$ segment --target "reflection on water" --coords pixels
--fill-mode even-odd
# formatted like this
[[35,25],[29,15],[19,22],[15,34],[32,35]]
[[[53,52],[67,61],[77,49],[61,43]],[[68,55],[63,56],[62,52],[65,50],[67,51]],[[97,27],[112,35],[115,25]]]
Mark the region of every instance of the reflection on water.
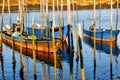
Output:
[[[110,68],[110,79],[113,79],[113,74],[114,74],[114,77],[115,75],[117,79],[118,77],[118,57],[120,53],[120,51],[117,47],[115,42],[112,46],[112,53],[115,58],[114,60],[116,64],[115,70],[117,71],[115,73],[112,72],[114,72],[113,69],[113,65],[112,67],[113,63],[109,66]],[[102,42],[100,43],[96,43],[96,50],[97,50],[101,52],[105,52],[105,53],[110,55],[110,45],[106,44],[102,44]],[[92,49],[94,47],[94,43],[91,39],[85,38],[83,38],[83,40],[85,43],[86,44],[90,46]],[[94,73],[94,80],[96,80],[96,69],[97,67],[94,63],[94,71],[93,69]]]
[[4,70],[4,60],[1,50],[0,52],[0,61],[1,65],[2,77],[3,80],[7,80],[5,79]]
[[[9,61],[13,63],[8,63],[13,65],[11,65],[12,71],[12,75],[13,73],[12,78],[14,80],[19,80],[17,79],[26,80],[31,79],[38,80],[36,79],[48,80],[53,79],[53,70],[54,60],[49,58],[48,56],[48,58],[44,57],[37,57],[37,64],[40,64],[39,66],[36,66],[37,67],[37,71],[38,71],[36,76],[34,76],[33,71],[33,64],[32,55],[28,55],[28,53],[22,55],[23,59],[24,68],[21,68],[20,63],[19,52],[17,52],[12,49],[13,50],[9,51],[13,53],[7,55],[6,53],[3,53],[7,56],[11,56],[10,59],[11,57],[11,61]],[[67,44],[65,41],[65,45],[63,47],[62,51],[60,50],[57,51],[58,56],[59,54],[59,59],[57,61],[57,69],[58,71],[57,78],[59,78],[60,80],[65,78],[64,77],[63,75],[64,75],[62,67],[63,65],[63,61],[68,62],[72,62],[72,63],[69,64],[73,66],[73,62],[73,61],[69,61],[70,57],[69,59]],[[2,68],[1,66],[2,76],[4,80],[5,80],[4,66],[3,62],[3,58],[2,53],[0,57],[1,64]],[[5,45],[4,46],[9,48],[10,50],[11,48],[9,46]],[[72,68],[73,67],[70,67],[70,71]],[[40,65],[42,66],[40,67],[39,67]],[[47,54],[46,52],[45,54]],[[62,57],[61,55],[62,53]],[[17,58],[16,56],[17,54]],[[51,72],[52,70],[52,74]],[[8,74],[10,74],[9,72]],[[17,77],[18,76],[20,77]]]
[[12,61],[13,67],[12,66],[13,70],[13,80],[17,80],[15,78],[16,66],[16,61],[15,56],[13,51]]
[[[107,54],[110,54],[110,45],[106,44],[103,44],[102,42],[100,43],[96,43],[96,50],[103,51]],[[112,44],[112,51],[113,55],[117,55],[119,50],[118,49],[116,45],[116,44],[115,42],[113,46]],[[84,42],[93,48],[94,44],[92,40],[85,38],[84,37]]]

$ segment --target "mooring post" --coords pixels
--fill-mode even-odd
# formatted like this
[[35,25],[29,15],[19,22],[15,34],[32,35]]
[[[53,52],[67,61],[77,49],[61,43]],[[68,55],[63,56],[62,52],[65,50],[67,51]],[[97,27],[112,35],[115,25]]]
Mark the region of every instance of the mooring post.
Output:
[[73,50],[74,49],[73,42],[73,38],[72,27],[69,23],[68,26],[68,41],[69,49]]
[[84,65],[84,60],[83,56],[82,47],[81,35],[81,31],[80,24],[78,24],[78,41],[80,54],[80,58],[81,70],[82,80],[85,80],[85,76]]
[[35,45],[34,32],[34,16],[32,19],[32,41],[33,53],[33,60],[34,72],[34,80],[36,80],[37,75],[36,74],[36,58]]
[[112,79],[113,74],[112,73],[112,7],[113,9],[112,4],[112,0],[111,1],[111,7],[110,20],[110,78]]

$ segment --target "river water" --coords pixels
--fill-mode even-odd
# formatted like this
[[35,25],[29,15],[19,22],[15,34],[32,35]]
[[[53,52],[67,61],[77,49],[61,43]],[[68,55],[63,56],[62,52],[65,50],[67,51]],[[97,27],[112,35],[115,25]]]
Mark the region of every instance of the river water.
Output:
[[[83,35],[82,38],[82,44],[83,52],[84,64],[85,76],[86,80],[95,80],[93,79],[100,80],[106,80],[111,79],[110,72],[110,50],[109,45],[99,44],[97,44],[96,57],[96,67],[94,67],[94,61],[93,57],[94,55],[93,46],[93,42],[90,41],[83,38]],[[71,23],[73,27],[73,41],[74,49],[73,56],[71,57],[68,55],[70,54],[69,51],[65,51],[63,52],[63,56],[64,56],[61,62],[61,67],[58,67],[56,72],[57,80],[79,80],[83,79],[81,77],[81,73],[80,60],[77,61],[76,58],[77,58],[76,55],[76,30],[74,27],[74,18],[73,14],[77,15],[76,14],[76,12],[71,12]],[[12,49],[4,44],[3,45],[3,50],[1,55],[0,56],[0,80],[21,80],[20,75],[20,60],[19,53],[18,51],[14,51],[14,58],[16,61],[17,62],[13,64],[12,61],[13,60]],[[53,64],[49,63],[49,59],[47,62],[43,60],[37,59],[36,65],[37,71],[37,79],[40,80],[53,80],[54,78],[54,68]],[[113,47],[112,67],[112,75],[113,79],[120,79],[120,63],[119,48],[118,50],[116,45],[115,47]],[[33,69],[34,71],[33,62],[33,58],[29,56],[23,54],[24,73],[24,79],[27,80],[34,80]],[[85,20],[85,24],[84,26],[85,28],[89,28],[89,26],[93,24],[93,20],[89,20],[88,18],[93,18],[93,10],[79,10],[78,13],[78,20],[77,22],[81,24],[81,29],[83,29],[82,22],[84,20]],[[107,29],[105,28],[110,28],[110,9],[103,9],[101,12],[101,28]],[[28,13],[29,25],[29,27],[31,27],[32,21],[32,17],[34,17],[35,23],[40,23],[40,14],[38,11],[34,12],[33,11]],[[116,11],[117,10],[113,9],[113,25],[113,29],[115,29],[116,21]],[[17,19],[18,13],[11,13],[12,19],[12,23],[16,23],[17,21]],[[4,25],[9,24],[9,17],[8,13],[5,13],[4,16]],[[67,13],[68,12],[64,11],[64,24],[67,25]],[[57,16],[58,16],[57,12],[55,12],[55,15],[56,25],[58,24],[58,20]],[[96,18],[99,18],[99,10],[96,10]],[[52,20],[52,12],[49,13],[50,20]],[[99,27],[99,22],[97,19],[96,24],[97,22],[97,27]],[[120,21],[118,22],[119,26],[118,28],[120,29]],[[0,23],[1,21],[1,15],[0,17]],[[120,18],[120,13],[119,15],[119,20]]]

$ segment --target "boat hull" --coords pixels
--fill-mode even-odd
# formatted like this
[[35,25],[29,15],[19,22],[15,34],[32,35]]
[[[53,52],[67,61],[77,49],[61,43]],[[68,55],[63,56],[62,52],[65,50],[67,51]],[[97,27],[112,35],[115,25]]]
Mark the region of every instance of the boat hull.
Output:
[[[35,47],[34,45],[35,49],[35,52],[38,58],[39,56],[49,58],[51,59],[54,59],[54,53],[53,55],[54,50],[56,53],[57,51],[61,45],[61,41],[57,39],[56,41],[55,39],[55,49],[53,48],[52,41],[50,40],[45,40],[37,41],[36,39],[35,43]],[[11,47],[12,47],[12,43],[14,43],[14,48],[19,51],[20,51],[20,47],[21,43],[20,45],[20,40],[14,39],[10,37],[3,33],[2,34],[2,39],[4,43]],[[32,41],[30,40],[23,40],[22,43],[22,53],[24,53],[28,55],[33,55],[33,50]]]
[[[110,30],[97,30],[96,33],[96,39],[95,37],[96,42],[101,43],[102,42],[104,44],[110,44]],[[94,40],[94,32],[90,30],[83,30],[84,36],[86,38],[90,38],[88,39]],[[120,31],[118,30],[119,31],[113,30],[112,33],[112,40],[111,38],[112,42],[115,42],[117,38],[117,36]]]
[[[63,26],[62,29],[62,38],[59,39],[62,39],[62,41],[65,41],[68,35],[68,26]],[[34,31],[35,36],[42,36],[42,29],[35,28]],[[54,36],[55,38],[59,38],[60,32],[59,34],[59,28],[55,28],[57,29],[54,29]],[[32,32],[32,28],[28,28],[28,34],[30,34],[31,36]],[[44,35],[46,38],[47,34],[47,29],[44,29]],[[52,28],[50,28],[50,38],[52,38]]]

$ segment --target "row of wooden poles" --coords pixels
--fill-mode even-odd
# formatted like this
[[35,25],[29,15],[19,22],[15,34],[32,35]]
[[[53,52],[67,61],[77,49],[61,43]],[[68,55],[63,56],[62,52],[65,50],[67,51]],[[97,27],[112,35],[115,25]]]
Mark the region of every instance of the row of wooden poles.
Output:
[[[81,31],[80,31],[80,25],[78,25],[78,29],[79,31],[78,31],[77,39],[76,39],[77,41],[76,40],[77,44],[76,44],[77,50],[78,50],[78,47],[80,51],[79,53],[80,53],[81,74],[83,74],[81,75],[82,76],[82,80],[85,80],[85,72],[84,72],[84,59],[83,58],[85,58],[83,57],[83,53],[82,53],[82,42],[81,42],[81,35],[80,35],[81,34]],[[71,48],[73,47],[71,47],[72,40],[71,40],[72,38],[71,38],[72,37],[71,34],[72,34],[72,28],[71,28],[71,17],[70,16],[72,15],[70,13],[71,13],[71,9],[70,9],[70,0],[67,0],[67,4],[68,4],[67,11],[68,12],[68,16],[67,17],[68,18],[68,25],[69,25],[69,36],[68,36],[68,39],[70,39],[69,41],[69,48],[70,48],[70,50],[72,50]],[[94,69],[96,67],[96,14],[95,14],[95,9],[96,7],[95,7],[95,2],[96,0],[94,0],[94,24],[95,24],[95,29],[94,29]],[[24,66],[22,61],[22,31],[20,33],[21,33],[21,37],[20,38],[21,41],[20,41],[21,46],[20,46],[20,64],[21,66],[20,66],[20,75],[22,80],[24,80],[24,77],[23,77],[24,74],[23,73]],[[110,75],[112,79],[112,16],[111,16],[110,29],[111,29],[111,32],[110,32],[111,36],[110,36],[110,39],[111,41],[110,41],[110,67],[111,69],[110,69],[111,71],[110,71]],[[34,79],[36,80],[37,79],[37,75],[36,75],[36,53],[35,53],[35,47],[34,46],[35,46],[35,43],[34,43],[34,37],[32,39],[33,42],[32,42],[32,45],[33,45],[33,60],[34,60],[33,65],[34,66]],[[53,45],[55,49],[55,41],[54,41],[54,27],[55,27],[55,16],[54,16],[55,7],[54,7],[54,0],[53,0],[53,15],[52,15],[53,25],[52,25],[52,33],[53,35],[52,35],[53,37],[52,37]],[[22,26],[23,23],[22,15],[23,16],[22,13],[24,12],[22,11],[21,7],[22,5],[20,4],[21,3],[21,0],[19,0],[19,18],[20,18],[20,24]],[[54,52],[54,80],[56,80],[56,52]],[[1,28],[0,29],[1,29],[1,33],[0,34],[1,37],[2,37],[3,18],[4,19],[4,0],[3,0],[3,8],[2,8],[2,22],[1,22]],[[49,25],[48,8],[46,8],[46,15],[47,17],[46,17],[47,18],[46,21],[47,21],[47,27]],[[11,26],[12,22],[11,22],[11,16],[10,16],[10,6],[9,6],[9,0],[8,0],[8,10],[9,10],[9,16],[10,16],[10,26]],[[32,31],[33,31],[33,33],[32,36],[34,36],[34,18],[32,19]],[[77,28],[76,22],[78,21],[76,19],[78,16],[77,17],[74,15],[74,27]],[[13,48],[13,63],[15,63],[16,62],[14,58],[14,45],[13,45],[14,43],[12,45],[12,48]],[[70,80],[72,80],[72,76],[70,71]],[[42,27],[45,28],[43,27],[44,26],[44,22],[41,21],[42,23]],[[61,23],[59,22],[59,26],[62,26],[64,23],[61,24]],[[48,7],[48,5],[47,5],[48,3],[47,3],[47,0],[46,0],[46,7]],[[79,57],[79,54],[78,53],[76,53],[77,57]],[[74,11],[74,4],[73,4],[73,11]],[[41,18],[43,16],[43,14],[41,14]],[[112,10],[112,5],[111,5],[111,10]],[[59,21],[60,21],[60,16],[59,16]],[[2,42],[2,39],[0,38],[1,41],[0,42]],[[1,43],[1,46],[0,47],[2,47],[2,43]],[[112,4],[112,0],[111,0],[111,4]],[[111,15],[112,15],[112,11],[111,11]],[[58,12],[59,12],[59,9],[58,9]],[[60,36],[62,33],[60,33]],[[70,51],[71,54],[71,51]],[[63,17],[62,18],[63,19]],[[58,1],[58,0],[57,0]],[[62,0],[63,1],[63,0]],[[73,1],[73,0],[72,0]],[[43,2],[44,3],[44,2]],[[62,4],[61,5],[62,5]],[[63,8],[62,8],[63,9]],[[42,9],[43,10],[43,9]],[[43,12],[43,11],[42,11]],[[63,12],[62,13],[63,13]],[[61,32],[61,31],[60,31]],[[44,33],[44,32],[43,32]],[[13,41],[14,42],[14,41]],[[2,48],[1,48],[2,49]],[[95,72],[94,73],[95,73]]]
[[[110,79],[112,80],[113,78],[112,77],[113,75],[112,74],[113,72],[112,72],[112,47],[113,45],[112,45],[112,26],[114,25],[112,24],[112,9],[114,8],[112,7],[113,0],[110,0],[111,3],[111,13],[110,13]],[[96,74],[96,12],[95,12],[96,6],[95,6],[96,0],[94,0],[94,80],[96,80],[96,75],[95,74]],[[117,11],[116,11],[116,30],[118,29],[118,8],[119,8],[119,0],[117,0]],[[101,12],[99,17],[101,17]],[[99,21],[99,26],[101,26]],[[101,0],[100,0],[100,3],[101,3]],[[101,5],[100,5],[101,8]],[[100,20],[99,20],[100,21]],[[100,27],[99,28],[100,28]]]
[[[21,43],[20,50],[20,56],[19,54],[20,58],[20,76],[22,80],[24,80],[24,72],[23,74],[24,66],[22,60],[22,31],[19,33],[21,34],[20,37],[20,45]],[[68,11],[68,17],[69,33],[69,46],[72,46],[71,45],[71,41],[72,43],[71,38],[72,31],[71,24],[71,17],[69,16],[71,16],[70,12],[71,14],[70,4],[70,0],[67,0],[68,8],[67,7]],[[80,42],[79,46],[80,45],[79,49],[80,48],[81,65],[82,79],[85,80],[84,69],[83,62],[82,49],[81,38],[79,34],[78,37],[79,35],[78,40]],[[34,37],[32,38],[33,52],[33,58],[34,62],[33,60],[34,72],[34,78],[35,80],[37,79],[36,70],[36,57],[35,48]],[[21,4],[21,0],[17,1],[19,2],[19,12],[20,26],[24,26],[22,25],[23,23],[23,13],[22,15],[23,11],[23,4]],[[52,29],[52,37],[53,35],[52,39],[54,48],[55,49],[54,33],[55,21],[54,13],[55,9],[54,4],[54,0],[53,1],[53,13],[52,18],[53,22]],[[2,31],[4,20],[4,6],[5,0],[3,0],[2,15],[1,30],[0,29],[1,33],[0,36],[2,37]],[[54,80],[56,80],[56,52],[54,52]],[[14,54],[14,41],[13,39],[12,47],[13,51],[12,49],[13,57],[13,64],[17,63],[16,62]],[[7,0],[8,2],[8,8],[10,20],[10,26],[12,26],[11,16],[10,12],[11,14],[10,9],[9,0]],[[46,19],[47,23],[47,27],[49,24],[48,9],[49,8],[46,8],[46,12],[47,20]],[[32,34],[33,32],[32,36],[34,36],[34,17],[32,20]],[[59,22],[59,27],[63,25],[65,23],[61,23]],[[60,37],[62,37],[62,32],[60,27]],[[44,27],[44,22],[42,22],[44,20],[41,20],[42,23],[42,26],[44,29],[43,25]],[[42,10],[41,13],[42,11],[41,17],[43,17],[43,11],[45,10],[41,9]],[[63,7],[61,7],[61,11],[62,13],[61,13],[63,16],[63,11],[62,11]],[[46,4],[47,6],[45,7],[49,7],[48,6],[47,0],[46,0]],[[62,2],[61,6],[63,6],[63,0],[60,1]],[[73,11],[74,9],[74,3],[73,5]],[[60,21],[60,15],[59,17],[59,21]],[[64,20],[63,18],[65,17],[62,17],[63,21]],[[72,80],[72,77],[69,78]],[[2,43],[1,44],[1,48],[2,47]],[[3,41],[2,40],[1,38],[1,42]],[[44,4],[43,0],[42,1]],[[59,8],[58,11],[59,13]],[[76,20],[75,17],[74,19]],[[75,25],[76,27],[76,22]],[[70,48],[72,47],[70,47],[68,47]],[[79,26],[80,28],[80,25]],[[71,51],[70,52],[71,54]],[[71,73],[70,74],[71,76]]]

